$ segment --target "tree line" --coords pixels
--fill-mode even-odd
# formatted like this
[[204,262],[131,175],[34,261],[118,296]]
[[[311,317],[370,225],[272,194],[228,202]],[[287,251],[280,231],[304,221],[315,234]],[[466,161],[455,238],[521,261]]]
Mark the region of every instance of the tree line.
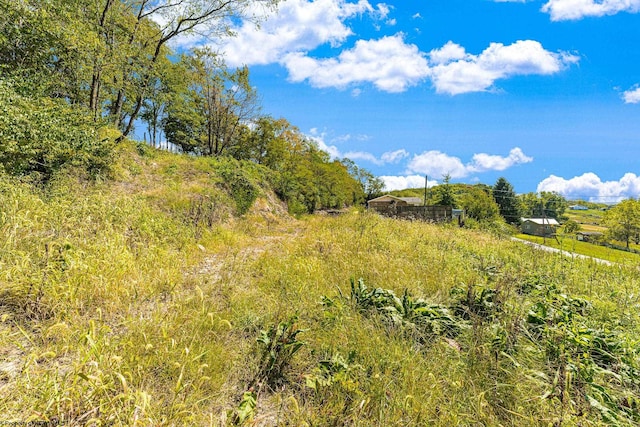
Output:
[[15,175],[28,175],[45,181],[65,165],[80,166],[94,174],[106,173],[115,145],[143,130],[152,146],[166,140],[184,153],[206,156],[229,156],[242,161],[251,161],[270,169],[275,192],[297,213],[353,205],[380,194],[383,186],[381,181],[348,159],[335,160],[284,118],[275,118],[262,113],[258,94],[252,85],[248,67],[230,68],[219,54],[206,47],[186,51],[173,48],[175,40],[195,35],[213,40],[231,35],[231,23],[240,19],[259,22],[260,15],[276,8],[278,0],[6,0],[0,0],[0,168]]
[[[428,190],[426,204],[445,205],[464,210],[468,227],[493,228],[504,223],[518,228],[523,217],[555,219],[563,225],[563,232],[570,234],[580,231],[580,225],[569,218],[566,212],[569,207],[569,201],[557,192],[522,193],[518,194],[511,183],[505,177],[500,177],[493,186],[482,184],[473,185],[450,182],[450,177],[445,176],[441,184]],[[599,209],[604,210],[600,224],[607,229],[603,240],[623,242],[628,250],[631,243],[640,244],[640,200],[626,199],[613,206],[582,201],[580,204],[591,209]],[[422,197],[422,189],[412,189],[393,192],[399,196]]]
[[[523,217],[556,219],[562,226],[562,231],[567,234],[573,234],[581,230],[580,224],[568,218],[566,212],[570,204],[564,197],[556,192],[525,193],[516,194],[513,186],[503,177],[499,178],[494,186],[483,185],[450,184],[445,176],[444,183],[431,191],[430,203],[451,205],[455,208],[464,209],[466,216],[472,220],[472,224],[479,224],[484,227],[503,221],[511,226],[518,227]],[[595,238],[594,241],[609,242],[622,242],[629,251],[631,242],[640,245],[640,200],[629,198],[611,206],[603,204],[587,202],[579,202],[583,206],[604,211],[599,224],[607,229],[600,238]]]

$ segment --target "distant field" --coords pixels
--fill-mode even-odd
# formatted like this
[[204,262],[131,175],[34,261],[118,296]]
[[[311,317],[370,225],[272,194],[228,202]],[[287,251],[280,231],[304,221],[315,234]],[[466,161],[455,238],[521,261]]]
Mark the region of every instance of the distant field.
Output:
[[575,210],[567,210],[565,213],[570,220],[577,222],[580,226],[582,231],[595,231],[602,232],[606,231],[606,227],[602,225],[602,219],[604,212],[600,210],[594,209],[590,209],[585,211]]
[[[592,232],[600,232],[604,233],[607,231],[607,227],[603,223],[603,217],[606,212],[598,209],[590,209],[585,211],[575,210],[567,210],[565,213],[569,219],[579,223],[581,231]],[[640,250],[640,246],[633,243],[631,243],[629,248],[636,250]],[[625,242],[613,242],[617,245],[623,247],[625,246]],[[585,244],[586,251],[592,250],[588,247],[595,245]],[[614,256],[619,256],[614,252]],[[615,249],[609,249],[613,251],[616,251]],[[624,253],[624,251],[617,251],[620,252]]]
[[607,247],[579,241],[569,237],[559,237],[558,240],[551,238],[545,238],[523,234],[517,234],[515,237],[525,240],[574,253],[593,257],[623,264],[630,263],[640,263],[640,255],[633,253]]

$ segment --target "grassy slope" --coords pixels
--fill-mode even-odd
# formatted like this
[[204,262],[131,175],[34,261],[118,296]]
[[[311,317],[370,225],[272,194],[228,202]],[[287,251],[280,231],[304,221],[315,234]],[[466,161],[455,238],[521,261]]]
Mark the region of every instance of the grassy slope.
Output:
[[547,238],[545,239],[541,237],[523,234],[518,234],[516,237],[536,243],[543,244],[550,247],[561,249],[565,251],[602,259],[617,263],[635,266],[640,262],[640,255],[634,253],[586,242],[577,241],[573,236],[559,236],[557,241],[553,238]]
[[[516,237],[536,243],[545,244],[551,247],[557,248],[584,255],[599,258],[613,262],[635,265],[640,261],[640,255],[612,248],[575,240],[575,235],[565,236],[560,236],[560,242],[557,242],[553,239],[545,239],[530,235],[520,234]],[[569,219],[577,222],[580,226],[580,231],[597,232],[606,233],[607,229],[602,223],[603,211],[595,209],[584,210],[586,211],[574,210],[568,210],[565,212]],[[631,242],[630,249],[640,250],[640,245],[636,245]],[[622,242],[613,242],[622,249],[626,245]]]
[[606,231],[606,227],[601,225],[602,219],[604,212],[600,210],[592,209],[587,210],[567,210],[565,213],[570,220],[577,222],[580,226],[582,231],[595,231],[602,232]]
[[[131,154],[121,168],[118,181],[86,187],[72,179],[62,180],[46,198],[34,193],[27,187],[3,180],[0,192],[0,287],[3,293],[0,314],[0,415],[13,421],[59,419],[68,424],[109,423],[124,425],[226,425],[248,416],[247,425],[550,425],[606,425],[607,408],[599,409],[585,396],[594,394],[585,376],[589,358],[578,352],[548,350],[551,344],[573,349],[562,340],[578,336],[572,328],[606,328],[631,349],[638,332],[639,277],[637,271],[563,259],[481,233],[387,219],[361,213],[293,220],[279,213],[275,203],[261,199],[244,219],[232,219],[232,198],[216,189],[215,163],[165,154],[140,159]],[[456,305],[450,289],[460,287],[473,302],[478,288],[495,291],[496,298],[478,300],[487,311],[471,310],[460,335],[418,335],[404,324],[390,323],[385,315],[359,310],[349,298],[349,279],[354,277],[369,285],[425,298],[435,304]],[[265,330],[298,315],[296,339],[306,342],[268,386],[256,338]],[[615,401],[638,393],[636,386],[594,369],[589,381],[607,392]],[[553,311],[574,313],[557,326],[552,315],[534,337],[526,321],[528,311],[542,299]],[[556,302],[569,301],[564,293],[590,300],[592,307],[586,317]],[[328,365],[331,375],[315,390],[305,385],[309,375],[319,376]],[[251,384],[257,396],[257,407],[240,399]],[[287,353],[286,346],[273,349],[277,357]],[[545,296],[529,290],[537,285]]]

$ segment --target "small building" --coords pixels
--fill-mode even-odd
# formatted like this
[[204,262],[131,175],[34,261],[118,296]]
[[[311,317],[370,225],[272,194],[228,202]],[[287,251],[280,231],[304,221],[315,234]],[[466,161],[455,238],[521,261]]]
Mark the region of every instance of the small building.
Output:
[[573,210],[588,210],[588,207],[581,205],[572,205],[568,207],[570,208],[568,209]]
[[556,219],[550,218],[521,218],[521,229],[523,234],[526,234],[544,237],[551,236],[555,235],[557,229],[560,225]]
[[368,208],[372,208],[379,211],[382,210],[387,210],[392,207],[399,206],[424,206],[424,200],[418,197],[398,197],[391,195],[384,195],[377,198],[368,201],[367,204]]
[[367,207],[383,215],[397,218],[421,220],[425,221],[436,222],[451,220],[453,217],[451,206],[432,205],[428,206],[424,206],[424,200],[418,197],[398,197],[390,195],[384,195],[367,202]]
[[589,242],[597,242],[602,239],[603,235],[605,235],[601,232],[590,231],[580,231],[576,233],[576,240],[580,241]]
[[465,218],[465,213],[464,209],[452,209],[452,215],[453,219],[460,220],[464,220]]

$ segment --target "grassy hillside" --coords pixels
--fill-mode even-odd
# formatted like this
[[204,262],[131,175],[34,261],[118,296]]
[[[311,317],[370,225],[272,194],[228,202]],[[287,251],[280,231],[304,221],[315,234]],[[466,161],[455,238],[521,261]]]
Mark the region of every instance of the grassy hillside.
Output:
[[69,173],[38,190],[7,176],[0,179],[0,421],[54,421],[64,425],[356,425],[360,426],[427,425],[636,425],[639,421],[640,377],[637,340],[640,275],[635,268],[605,266],[534,251],[529,247],[476,231],[388,219],[357,211],[337,217],[319,216],[291,219],[264,185],[263,170],[251,164],[125,149],[112,181],[92,184]]
[[565,213],[569,219],[574,221],[579,224],[582,231],[587,231],[606,232],[606,227],[602,223],[602,218],[604,211],[597,209],[591,209],[587,210],[567,210]]
[[557,240],[551,237],[544,238],[542,237],[524,234],[517,234],[515,237],[535,243],[541,244],[567,252],[593,257],[608,261],[633,267],[638,265],[640,261],[640,255],[636,253],[626,251],[608,246],[599,245],[594,243],[580,241],[576,240],[574,235],[559,235]]

